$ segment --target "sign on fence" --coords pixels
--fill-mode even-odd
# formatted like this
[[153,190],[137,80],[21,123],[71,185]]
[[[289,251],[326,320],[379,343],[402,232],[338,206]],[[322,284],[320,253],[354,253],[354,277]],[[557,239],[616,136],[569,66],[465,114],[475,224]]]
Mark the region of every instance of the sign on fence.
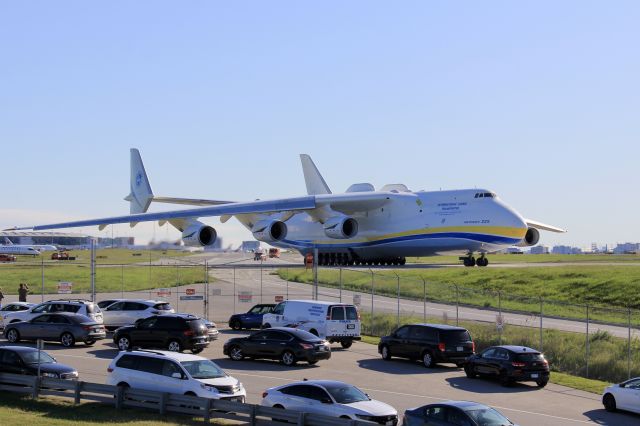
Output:
[[240,291],[238,294],[238,302],[243,303],[248,303],[252,302],[252,292],[250,291]]
[[221,296],[222,294],[222,289],[218,288],[214,288],[213,290],[212,288],[212,295],[215,296]]
[[276,295],[274,298],[275,303],[279,303],[284,301],[284,296],[282,295]]
[[162,297],[166,297],[171,295],[171,290],[168,288],[161,288],[157,290],[157,296]]
[[353,297],[353,304],[356,306],[360,306],[361,304],[361,295],[359,294],[354,294]]
[[187,288],[185,291],[186,295],[194,295],[196,292],[197,291],[193,288]]
[[204,298],[204,296],[200,295],[189,295],[185,296],[180,296],[179,300],[180,299],[182,301],[199,300],[203,300]]
[[72,292],[73,283],[71,282],[59,282],[57,288],[58,295],[59,294],[71,294]]

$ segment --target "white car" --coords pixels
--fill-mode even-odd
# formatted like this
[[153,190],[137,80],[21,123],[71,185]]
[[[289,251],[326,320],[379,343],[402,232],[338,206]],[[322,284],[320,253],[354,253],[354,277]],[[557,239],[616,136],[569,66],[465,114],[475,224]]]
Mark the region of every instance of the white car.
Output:
[[35,306],[35,303],[19,302],[14,302],[4,305],[0,310],[0,330],[4,329],[4,317],[11,313],[25,311]]
[[241,382],[230,376],[217,365],[208,359],[195,355],[164,351],[154,351],[136,350],[120,352],[109,365],[108,370],[107,384],[155,391],[198,396],[213,399],[221,399],[239,402],[245,402],[246,392]]
[[21,310],[10,312],[6,314],[2,314],[4,324],[7,325],[11,323],[23,321],[28,321],[42,314],[68,312],[83,315],[89,318],[99,324],[103,324],[103,315],[98,305],[88,300],[76,299],[65,299],[63,300],[51,300],[32,307],[26,310]]
[[164,301],[137,299],[124,299],[111,304],[103,310],[104,320],[104,324],[106,328],[113,329],[124,326],[135,324],[137,320],[147,318],[154,315],[176,313],[169,303]]
[[606,388],[603,393],[602,402],[606,410],[612,412],[618,409],[632,412],[640,414],[640,377],[634,378],[621,383],[612,385]]
[[385,403],[374,400],[355,386],[340,381],[318,380],[307,380],[267,389],[263,394],[262,406],[299,411],[349,419],[370,421],[384,425],[395,426],[398,422],[397,410]]

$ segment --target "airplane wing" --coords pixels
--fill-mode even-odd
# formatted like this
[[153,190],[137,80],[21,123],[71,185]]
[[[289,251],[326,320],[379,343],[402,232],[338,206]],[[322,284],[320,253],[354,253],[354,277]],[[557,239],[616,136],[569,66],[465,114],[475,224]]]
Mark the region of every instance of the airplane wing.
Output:
[[173,219],[188,219],[204,217],[222,216],[226,218],[233,215],[285,213],[289,217],[298,212],[307,211],[328,207],[333,210],[350,214],[356,212],[364,212],[386,204],[392,196],[398,196],[398,194],[382,193],[354,193],[350,194],[323,195],[267,200],[261,200],[250,202],[230,203],[201,208],[151,213],[142,213],[61,223],[14,228],[18,230],[30,229],[37,230],[43,230],[78,227],[93,226],[103,227],[110,224],[131,223],[154,221],[169,221]]
[[208,206],[235,203],[232,201],[213,200],[203,199],[177,198],[171,197],[162,197],[154,196],[150,199],[154,202],[174,204],[179,204],[201,206]]
[[527,219],[525,219],[525,223],[529,226],[537,229],[542,230],[559,233],[566,233],[567,231],[561,228],[535,221]]

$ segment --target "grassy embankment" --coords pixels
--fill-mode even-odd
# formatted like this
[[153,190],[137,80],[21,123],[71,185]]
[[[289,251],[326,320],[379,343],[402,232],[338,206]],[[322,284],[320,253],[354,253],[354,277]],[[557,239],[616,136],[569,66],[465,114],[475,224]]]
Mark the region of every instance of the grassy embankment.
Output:
[[[97,251],[96,287],[98,292],[118,292],[122,290],[133,291],[202,282],[204,278],[203,266],[172,266],[159,264],[162,259],[177,258],[184,258],[188,253],[168,250],[164,255],[162,251],[136,251],[121,249],[105,249]],[[43,252],[45,283],[45,293],[57,293],[57,282],[64,281],[73,282],[73,293],[87,293],[90,288],[90,262],[89,251],[71,251],[70,256],[76,256],[76,261],[60,261],[50,260],[51,252]],[[42,278],[42,259],[22,256],[14,263],[0,265],[0,286],[5,294],[16,294],[19,282],[29,283],[31,294],[40,294]]]
[[[550,254],[544,255],[534,255],[494,254],[488,256],[491,265],[521,263],[589,263],[593,262],[604,263],[611,262],[620,263],[635,262],[640,263],[640,254],[627,254],[623,255],[601,254],[567,255]],[[461,264],[457,256],[429,256],[431,257],[407,258],[407,263],[440,264]]]
[[[606,333],[595,333],[590,337],[589,380],[583,377],[586,373],[585,350],[585,336],[580,334],[547,329],[543,331],[544,351],[552,369],[551,382],[599,394],[611,382],[617,382],[627,379],[627,340],[616,338]],[[469,330],[476,344],[477,352],[492,345],[505,344],[523,345],[535,348],[539,347],[539,330],[510,325],[506,325],[502,334],[502,340],[493,325],[462,321],[459,325]],[[396,327],[396,316],[391,314],[375,315],[373,329],[370,314],[363,313],[363,334],[368,334],[363,339],[366,343],[377,344],[380,336],[390,334]],[[640,342],[636,338],[632,342],[632,368],[631,377],[640,375]],[[422,322],[422,317],[408,317],[401,317],[401,324],[416,322]],[[430,319],[430,322],[443,323],[438,319]],[[455,325],[455,320],[448,322]]]
[[[427,300],[454,304],[457,297],[461,304],[496,309],[500,301],[502,309],[538,314],[540,310],[540,297],[544,299],[543,311],[545,315],[584,320],[586,316],[585,304],[590,305],[590,320],[627,325],[628,315],[625,307],[640,309],[640,266],[634,265],[569,265],[549,267],[503,268],[456,268],[400,269],[394,270],[400,277],[400,292],[402,297],[423,300],[423,278],[426,282]],[[342,270],[343,288],[367,293],[371,291],[371,274],[366,270]],[[387,270],[374,270],[375,294],[395,296],[397,292],[397,282],[394,272]],[[282,269],[278,271],[281,278],[310,284],[313,279],[312,272],[301,269]],[[339,271],[335,269],[320,269],[319,282],[331,287],[340,287]],[[637,325],[640,317],[637,311],[632,314],[632,324]]]
[[[37,400],[33,400],[29,397],[6,392],[2,392],[0,399],[0,423],[4,426],[22,426],[27,424],[31,426],[74,426],[79,424],[137,426],[168,425],[201,425],[205,422],[186,416],[176,416],[168,415],[162,416],[149,411],[135,409],[117,410],[111,406],[103,404],[90,402],[74,406],[72,400],[52,397],[42,397]],[[230,424],[221,421],[213,422],[210,424]]]

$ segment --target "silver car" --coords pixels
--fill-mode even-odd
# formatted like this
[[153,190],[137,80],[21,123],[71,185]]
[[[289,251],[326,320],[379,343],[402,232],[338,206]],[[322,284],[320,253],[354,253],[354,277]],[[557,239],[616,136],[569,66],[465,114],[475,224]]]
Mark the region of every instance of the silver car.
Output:
[[105,329],[102,325],[83,315],[70,313],[58,313],[54,314],[44,314],[25,322],[12,323],[7,325],[4,334],[5,338],[11,343],[16,343],[22,340],[35,340],[39,339],[51,341],[59,341],[63,346],[68,347],[74,346],[77,341],[81,341],[90,346],[94,344],[97,340],[104,339],[106,335]]

